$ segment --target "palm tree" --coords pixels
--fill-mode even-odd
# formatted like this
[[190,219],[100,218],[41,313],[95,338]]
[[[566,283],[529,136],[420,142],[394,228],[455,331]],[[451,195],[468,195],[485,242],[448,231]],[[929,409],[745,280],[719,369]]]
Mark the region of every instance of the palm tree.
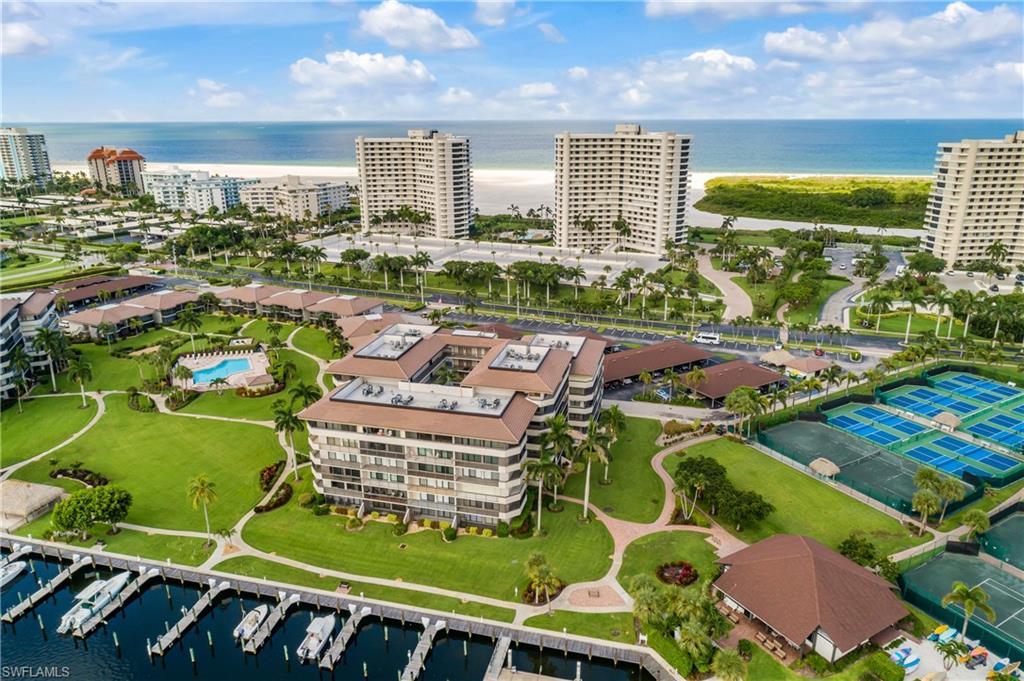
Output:
[[305,383],[300,383],[289,390],[293,404],[297,401],[301,403],[303,407],[307,407],[318,400],[321,394],[319,389],[316,386]]
[[719,649],[712,660],[711,669],[715,676],[723,681],[743,681],[746,677],[747,672],[745,663],[737,651],[723,649]]
[[216,484],[209,479],[206,474],[200,474],[190,479],[188,483],[187,494],[187,498],[193,509],[198,509],[201,504],[205,521],[207,538],[206,547],[213,543],[208,513],[208,506],[217,501]]
[[642,370],[639,375],[639,380],[644,386],[644,394],[649,393],[649,388],[653,380],[652,374],[646,370]]
[[48,364],[53,392],[57,392],[57,387],[55,373],[55,363],[62,360],[65,354],[67,345],[65,337],[56,329],[46,328],[39,329],[33,342],[33,348],[36,353],[46,353],[48,360]]
[[959,580],[954,582],[951,591],[943,597],[941,603],[944,607],[952,604],[960,606],[964,612],[964,620],[961,635],[961,640],[966,638],[969,622],[975,611],[981,612],[991,622],[995,622],[996,614],[994,610],[988,603],[990,596],[979,586],[971,587]]
[[670,390],[670,401],[674,396],[675,391],[682,382],[682,380],[678,374],[670,368],[663,373]]
[[292,456],[295,461],[294,470],[294,476],[297,481],[299,479],[297,459],[295,457],[294,432],[303,429],[303,422],[293,413],[282,405],[276,408],[274,412],[274,424],[275,432],[282,432],[287,434]]
[[190,303],[185,309],[181,311],[177,319],[177,326],[183,330],[189,333],[193,353],[197,352],[194,340],[194,333],[201,329],[202,323],[201,318]]
[[684,380],[685,385],[690,389],[691,393],[695,394],[696,389],[706,380],[706,374],[703,368],[697,367],[692,369],[685,375]]
[[942,507],[938,524],[942,524],[949,504],[954,501],[960,501],[966,496],[966,488],[959,482],[952,478],[944,477],[940,479],[935,491],[942,503]]
[[68,368],[70,377],[75,381],[79,383],[82,403],[82,408],[87,408],[88,404],[85,397],[84,383],[92,380],[92,365],[81,355],[75,355],[71,357]]
[[560,476],[562,472],[561,468],[554,462],[550,450],[542,449],[536,458],[528,458],[523,465],[524,476],[527,481],[535,481],[537,485],[538,498],[537,505],[537,526],[533,534],[540,537],[544,488],[547,481],[555,476]]
[[223,377],[217,377],[210,382],[210,387],[217,389],[218,396],[222,395],[225,387],[229,385],[228,381]]
[[958,665],[961,658],[971,650],[963,641],[950,640],[943,643],[936,643],[935,648],[941,654],[943,661],[943,665],[946,671],[950,671],[954,667]]
[[866,296],[869,302],[868,309],[871,313],[877,315],[876,322],[876,332],[880,330],[880,322],[883,314],[889,312],[892,308],[892,296],[887,290],[880,288],[875,288],[869,292]]
[[27,393],[29,386],[28,382],[23,374],[16,374],[16,375],[12,382],[15,389],[18,411],[19,415],[23,413],[22,401],[22,397]]
[[590,473],[593,461],[607,462],[608,458],[607,451],[608,437],[595,419],[591,418],[588,422],[587,430],[577,448],[578,455],[586,461],[585,486],[583,518],[588,520],[589,514]]
[[941,502],[937,494],[933,491],[929,489],[921,489],[912,496],[912,506],[913,510],[921,514],[919,536],[922,536],[927,525],[927,520],[929,516],[939,511],[941,507]]
[[969,529],[965,537],[969,540],[974,539],[980,535],[988,531],[990,527],[990,520],[987,514],[983,511],[979,509],[971,509],[964,514],[962,521],[963,525]]
[[189,387],[187,382],[193,378],[193,373],[186,365],[178,364],[174,370],[173,376],[183,382],[185,388]]
[[905,332],[904,344],[909,343],[909,338],[913,316],[919,306],[925,304],[926,299],[923,293],[915,289],[907,293],[903,296],[905,302],[909,307]]

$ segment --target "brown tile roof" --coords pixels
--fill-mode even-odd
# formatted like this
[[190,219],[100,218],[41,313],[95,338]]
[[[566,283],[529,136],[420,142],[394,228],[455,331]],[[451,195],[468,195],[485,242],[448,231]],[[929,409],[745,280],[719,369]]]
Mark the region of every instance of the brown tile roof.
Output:
[[13,310],[19,307],[19,300],[14,298],[0,298],[0,317],[5,317]]
[[[129,276],[110,278],[103,277],[101,282],[68,287],[71,282],[64,282],[54,287],[58,298],[64,298],[71,304],[97,297],[101,291],[116,293],[158,284],[159,280],[153,277],[138,275],[129,275]],[[91,276],[79,281],[92,279]]]
[[657,371],[676,366],[707,360],[712,356],[710,352],[677,340],[670,339],[654,344],[625,350],[607,355],[604,360],[605,371],[604,378],[606,382],[637,376],[643,371]]
[[22,318],[39,316],[55,299],[55,294],[47,291],[34,291],[22,304],[19,314]]
[[153,314],[153,310],[149,308],[131,305],[120,304],[116,305],[91,308],[65,316],[65,320],[86,326],[97,327],[103,323],[115,324],[134,317],[142,317]]
[[220,301],[236,300],[241,302],[252,303],[261,301],[268,297],[288,290],[280,287],[269,285],[250,286],[246,285],[233,288],[221,291],[215,294]]
[[337,317],[347,317],[357,315],[361,315],[378,306],[383,305],[385,301],[375,298],[356,296],[351,297],[337,296],[331,296],[313,304],[307,308],[310,313],[315,315],[324,312],[328,313]]
[[[549,348],[536,371],[530,371],[496,368],[490,366],[507,344],[513,342],[505,340],[492,347],[461,382],[462,386],[490,387],[516,390],[532,393],[551,394],[557,390],[572,360],[572,352]],[[454,336],[460,344],[468,340],[485,340],[479,338]]]
[[779,373],[742,360],[734,360],[726,363],[704,368],[706,379],[696,387],[695,391],[700,394],[712,399],[719,399],[726,396],[736,388],[742,386],[747,386],[758,388],[783,380],[783,376]]
[[602,365],[605,357],[605,349],[607,345],[606,341],[594,339],[588,336],[582,347],[573,360],[570,372],[572,375],[583,376],[594,376]]
[[129,299],[125,302],[130,304],[142,306],[152,309],[157,309],[161,310],[170,309],[183,304],[198,302],[199,294],[194,291],[168,291],[166,292],[155,292],[139,296]]
[[56,291],[62,291],[89,286],[95,284],[115,280],[117,277],[113,275],[90,275],[88,276],[65,280],[52,285],[52,289]]
[[446,411],[442,415],[438,410],[377,404],[354,401],[333,401],[328,397],[323,398],[299,413],[299,417],[303,419],[394,429],[444,435],[450,435],[496,441],[514,444],[520,442],[538,407],[521,395],[515,395],[500,415],[475,414]]
[[293,310],[301,311],[312,305],[325,299],[331,297],[330,294],[317,291],[295,290],[284,290],[262,300],[262,305],[270,305],[284,307]]
[[384,313],[376,315],[359,315],[340,318],[335,323],[345,337],[351,339],[375,334],[386,328],[398,323],[427,325],[428,321],[421,317],[406,313]]
[[813,539],[794,535],[776,535],[718,560],[729,568],[713,585],[792,642],[801,645],[819,626],[841,651],[849,651],[907,615],[907,612],[893,593],[891,584]]
[[832,362],[813,357],[794,357],[784,364],[787,368],[807,374],[812,374],[827,369],[831,366]]

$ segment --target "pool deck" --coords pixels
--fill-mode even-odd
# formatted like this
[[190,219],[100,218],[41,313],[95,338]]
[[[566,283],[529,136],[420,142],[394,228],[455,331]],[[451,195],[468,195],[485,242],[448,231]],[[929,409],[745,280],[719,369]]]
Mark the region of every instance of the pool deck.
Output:
[[229,388],[249,387],[266,384],[268,380],[272,381],[268,370],[271,363],[265,352],[248,350],[244,351],[234,351],[228,350],[219,352],[181,355],[178,360],[178,365],[185,366],[195,374],[201,371],[209,369],[226,360],[234,360],[243,359],[248,360],[250,366],[248,370],[236,372],[226,376],[227,386],[221,387],[213,386],[209,383],[196,383],[175,378],[174,382],[178,387],[190,389],[199,392]]

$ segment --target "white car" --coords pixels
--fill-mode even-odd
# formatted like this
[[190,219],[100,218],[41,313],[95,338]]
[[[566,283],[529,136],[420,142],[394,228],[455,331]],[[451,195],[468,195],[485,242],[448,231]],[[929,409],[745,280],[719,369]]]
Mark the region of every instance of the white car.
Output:
[[695,343],[700,344],[721,345],[721,335],[717,333],[701,332],[694,336],[693,341]]

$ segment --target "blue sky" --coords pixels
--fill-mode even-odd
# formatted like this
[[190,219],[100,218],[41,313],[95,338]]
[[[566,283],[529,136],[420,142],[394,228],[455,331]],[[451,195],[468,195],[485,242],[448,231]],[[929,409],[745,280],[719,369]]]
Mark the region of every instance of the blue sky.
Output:
[[3,119],[22,121],[118,121],[619,118],[1024,118],[1024,24],[1020,3],[838,2],[793,0],[785,2],[718,2],[657,0],[629,2],[376,2],[58,3],[11,1],[3,2]]

